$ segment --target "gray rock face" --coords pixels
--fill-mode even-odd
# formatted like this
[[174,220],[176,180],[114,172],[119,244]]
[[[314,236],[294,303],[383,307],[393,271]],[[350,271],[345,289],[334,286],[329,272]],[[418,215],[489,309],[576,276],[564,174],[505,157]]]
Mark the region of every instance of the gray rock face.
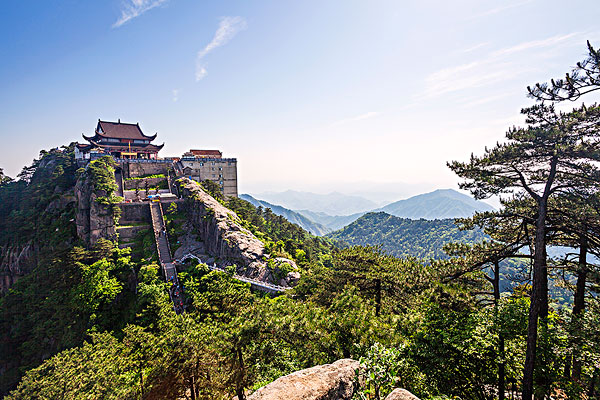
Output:
[[242,226],[242,222],[236,214],[221,204],[203,190],[199,184],[187,178],[182,178],[177,181],[183,196],[187,200],[183,205],[189,216],[189,220],[194,232],[204,244],[205,251],[210,256],[225,260],[229,263],[237,266],[236,274],[285,287],[294,285],[298,280],[300,276],[294,261],[283,258],[274,258],[270,263],[274,268],[267,267],[270,256],[266,253],[264,244],[247,229]]
[[97,202],[98,198],[106,196],[106,192],[102,190],[95,190],[92,182],[83,175],[76,184],[75,189],[75,195],[77,207],[76,220],[77,234],[88,246],[92,246],[101,238],[112,240],[116,239],[116,226],[111,207]]
[[248,397],[248,400],[347,400],[351,399],[355,389],[354,384],[356,371],[360,366],[360,362],[350,359],[343,359],[330,364],[321,365],[295,372],[289,375],[280,378],[258,390]]
[[25,275],[36,267],[38,255],[38,246],[33,243],[33,241],[30,241],[23,246],[7,246],[3,248],[0,248],[0,292],[3,294],[7,292],[18,279],[20,277]]
[[418,398],[408,391],[404,389],[396,388],[398,389],[395,389],[387,396],[385,400],[419,400]]

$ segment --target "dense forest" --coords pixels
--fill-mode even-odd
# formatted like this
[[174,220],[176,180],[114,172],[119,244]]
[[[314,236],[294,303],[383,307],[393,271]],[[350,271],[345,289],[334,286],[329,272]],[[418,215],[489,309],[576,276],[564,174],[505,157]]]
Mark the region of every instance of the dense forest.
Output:
[[[336,247],[332,241],[313,236],[283,218],[238,198],[224,199],[212,183],[203,182],[204,189],[237,213],[245,227],[262,240],[272,255],[292,258],[302,274],[296,287],[275,298],[253,290],[227,272],[210,270],[206,265],[190,261],[180,272],[188,308],[185,314],[175,315],[159,267],[148,254],[138,256],[106,239],[87,249],[75,234],[72,190],[82,171],[76,169],[72,145],[44,152],[14,180],[0,175],[0,245],[3,251],[30,243],[37,247],[34,266],[0,298],[0,389],[7,399],[48,398],[156,399],[171,398],[208,399],[243,399],[254,390],[289,372],[349,357],[362,361],[367,379],[355,395],[360,399],[382,399],[395,387],[404,387],[423,399],[595,399],[600,395],[600,304],[598,300],[600,269],[590,261],[600,248],[600,106],[582,106],[570,112],[556,112],[553,102],[572,100],[600,88],[600,52],[589,46],[589,55],[568,77],[532,87],[528,93],[540,103],[523,111],[527,118],[527,127],[509,129],[505,141],[464,162],[451,160],[448,165],[462,180],[461,186],[479,199],[502,194],[502,208],[457,221],[459,228],[478,233],[466,240],[455,230],[444,247],[447,256],[435,260],[429,243],[446,242],[451,221],[417,221],[417,227],[382,213],[367,215],[354,228],[357,235],[381,237],[384,248],[361,245]],[[519,260],[527,269],[510,291],[502,292],[499,282],[506,260]],[[387,254],[384,247],[398,240],[407,250],[410,237],[420,238],[419,257]],[[548,295],[551,278],[571,295],[566,308]],[[563,257],[548,259],[546,248],[552,244],[571,248]],[[107,178],[98,167],[98,183]]]
[[343,242],[349,245],[380,246],[387,253],[397,257],[416,257],[423,260],[445,258],[447,256],[443,249],[445,244],[453,242],[465,242],[474,243],[483,240],[484,236],[483,232],[479,230],[460,230],[453,219],[417,220],[397,217],[383,212],[365,214],[349,225],[335,232],[328,234],[327,237]]

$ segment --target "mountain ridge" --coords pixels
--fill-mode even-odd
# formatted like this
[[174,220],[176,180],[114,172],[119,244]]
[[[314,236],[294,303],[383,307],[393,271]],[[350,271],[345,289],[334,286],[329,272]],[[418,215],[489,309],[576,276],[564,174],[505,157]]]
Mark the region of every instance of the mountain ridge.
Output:
[[272,212],[285,218],[290,222],[298,225],[313,235],[322,236],[332,231],[332,230],[320,224],[305,216],[301,212],[294,211],[278,205],[272,204],[266,201],[257,199],[248,194],[239,194],[240,198],[247,201],[256,207],[270,208]]
[[[299,214],[313,223],[324,227],[327,232],[336,231],[350,224],[367,213],[382,211],[397,217],[417,220],[422,218],[428,220],[471,217],[475,212],[495,210],[491,205],[474,199],[453,189],[438,189],[431,192],[424,193],[405,199],[390,203],[384,206],[354,213],[346,214],[341,213],[333,214],[324,211],[320,211],[321,207],[310,207],[309,197],[301,202],[297,198],[303,194],[315,195],[314,193],[287,190],[278,194],[293,194],[296,198],[296,204],[308,204],[308,207],[299,209],[291,207],[287,204],[279,205],[249,195],[257,202],[261,201],[266,203],[269,208],[280,207],[290,213]],[[333,192],[328,195],[317,195],[318,196],[346,196],[338,192]],[[358,196],[347,196],[353,198]],[[296,215],[291,218],[298,218]],[[306,229],[312,232],[314,230]],[[270,192],[275,195],[275,192]]]

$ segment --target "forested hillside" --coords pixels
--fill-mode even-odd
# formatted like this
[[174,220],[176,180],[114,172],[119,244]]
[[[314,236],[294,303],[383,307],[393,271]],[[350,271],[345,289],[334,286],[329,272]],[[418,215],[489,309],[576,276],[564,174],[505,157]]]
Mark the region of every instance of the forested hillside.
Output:
[[411,256],[426,260],[431,258],[438,259],[446,257],[442,247],[446,244],[452,242],[464,242],[473,243],[481,241],[484,237],[483,233],[479,230],[460,231],[452,219],[432,220],[421,219],[417,220],[396,217],[383,212],[367,214],[340,230],[326,236],[343,242],[349,245],[376,246],[381,246],[386,253],[399,257]]
[[418,219],[428,219],[469,218],[477,212],[492,211],[493,207],[485,203],[451,189],[441,189],[433,192],[421,194],[407,199],[398,201],[384,206],[380,210],[392,215],[403,218]]
[[271,211],[277,215],[285,217],[288,221],[301,227],[305,230],[313,234],[313,235],[322,236],[331,231],[324,226],[313,221],[301,214],[280,206],[269,203],[265,201],[256,199],[248,194],[242,194],[238,197],[247,201],[257,207],[261,207],[264,209],[271,209]]

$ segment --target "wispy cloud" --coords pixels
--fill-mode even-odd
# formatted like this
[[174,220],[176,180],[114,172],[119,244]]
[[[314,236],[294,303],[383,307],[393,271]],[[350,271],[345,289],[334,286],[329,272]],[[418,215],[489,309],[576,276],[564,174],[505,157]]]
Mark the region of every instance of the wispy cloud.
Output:
[[474,15],[473,15],[467,19],[475,19],[492,15],[497,14],[510,9],[522,6],[532,2],[536,0],[525,0],[523,1],[511,3],[496,7]]
[[179,89],[173,89],[172,92],[172,100],[173,102],[177,102],[179,97],[178,98],[180,91]]
[[239,16],[235,16],[233,17],[225,17],[221,18],[218,28],[211,42],[198,52],[196,59],[196,81],[200,80],[206,76],[207,72],[203,58],[209,53],[218,47],[222,46],[229,42],[237,33],[246,28],[247,25],[245,19]]
[[487,46],[491,43],[489,42],[482,42],[484,43],[480,43],[467,48],[460,51],[462,53],[466,53],[474,51]]
[[169,0],[123,0],[121,8],[121,15],[119,19],[113,24],[113,28],[119,27],[129,21],[141,15],[147,11],[154,8],[159,6],[167,2]]
[[[558,35],[543,39],[524,42],[508,47],[489,52],[481,58],[471,62],[438,70],[426,77],[423,98],[430,98],[453,92],[457,92],[505,82],[511,82],[515,78],[535,71],[540,60],[548,57],[549,49],[556,50],[558,46],[581,46],[585,41],[585,36],[590,33],[573,32],[568,34]],[[526,55],[527,60],[523,60]]]
[[492,53],[492,56],[498,56],[507,55],[525,50],[536,49],[547,47],[555,46],[567,43],[576,37],[578,41],[582,33],[578,32],[574,32],[569,34],[563,35],[559,35],[548,38],[541,40],[530,41],[521,43],[517,45],[502,49],[496,51]]
[[362,114],[349,118],[345,119],[335,122],[330,125],[332,127],[341,125],[349,123],[367,119],[380,115],[380,112],[369,112]]

